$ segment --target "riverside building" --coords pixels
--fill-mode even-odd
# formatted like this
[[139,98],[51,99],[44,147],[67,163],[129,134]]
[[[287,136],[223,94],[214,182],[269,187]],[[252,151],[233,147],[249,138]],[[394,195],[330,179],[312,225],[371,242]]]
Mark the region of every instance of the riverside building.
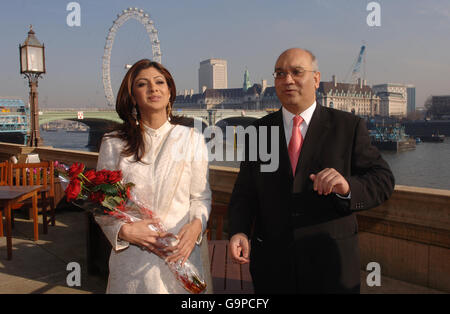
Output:
[[380,115],[398,118],[403,118],[407,116],[407,89],[406,85],[400,84],[395,84],[390,83],[384,84],[374,85],[372,88],[376,94],[380,97]]
[[365,80],[358,79],[357,84],[339,83],[337,80],[335,75],[332,76],[332,81],[328,82],[320,82],[320,84],[316,94],[318,103],[319,103],[323,106],[354,113],[361,116],[372,116],[380,114],[380,99],[376,94],[371,87],[367,85]]
[[174,109],[242,109],[253,110],[276,109],[280,108],[281,104],[276,96],[274,87],[268,87],[266,80],[262,80],[261,84],[251,84],[248,70],[245,70],[242,88],[211,88],[204,86],[199,93],[194,94],[192,89],[189,91],[187,90],[177,95],[174,105]]

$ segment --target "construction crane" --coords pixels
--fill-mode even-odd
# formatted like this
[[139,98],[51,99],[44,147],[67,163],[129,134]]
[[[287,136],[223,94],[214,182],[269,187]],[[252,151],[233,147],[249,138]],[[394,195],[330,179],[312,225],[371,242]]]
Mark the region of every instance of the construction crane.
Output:
[[[348,91],[349,97],[347,97],[347,108],[352,108],[351,111],[354,112],[355,105],[354,102],[353,97],[349,95],[354,94],[356,89],[356,84],[358,83],[358,79],[361,79],[360,71],[361,65],[365,60],[364,55],[365,57],[366,46],[367,45],[363,44],[360,49],[360,51],[354,63],[352,64],[351,69],[351,75],[350,79],[346,79],[348,78],[348,73],[345,80],[346,84],[350,84]],[[362,81],[364,78],[363,76]],[[364,75],[365,77],[365,72]]]
[[362,45],[360,51],[359,56],[358,54],[357,60],[353,68],[351,80],[354,82],[355,82],[355,80],[359,74],[360,73],[360,69],[363,58],[363,57],[365,53],[366,46],[364,45]]

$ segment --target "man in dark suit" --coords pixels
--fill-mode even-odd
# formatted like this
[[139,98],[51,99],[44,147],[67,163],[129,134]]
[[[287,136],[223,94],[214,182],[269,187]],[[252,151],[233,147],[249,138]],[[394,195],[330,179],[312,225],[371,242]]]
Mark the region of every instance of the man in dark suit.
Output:
[[[274,75],[276,93],[282,105],[281,109],[258,120],[253,125],[258,129],[265,125],[269,131],[274,127],[278,127],[279,167],[274,173],[261,171],[262,160],[241,162],[241,168],[229,203],[230,249],[233,260],[241,264],[250,262],[250,269],[256,293],[360,293],[360,262],[355,211],[372,208],[379,205],[389,198],[394,188],[394,178],[387,163],[383,160],[376,148],[371,145],[364,120],[352,114],[320,106],[316,101],[315,94],[320,82],[320,74],[314,54],[306,50],[294,48],[282,53],[276,62]],[[272,147],[270,132],[263,140],[269,143],[266,147]],[[258,131],[258,143],[261,143],[260,135]]]

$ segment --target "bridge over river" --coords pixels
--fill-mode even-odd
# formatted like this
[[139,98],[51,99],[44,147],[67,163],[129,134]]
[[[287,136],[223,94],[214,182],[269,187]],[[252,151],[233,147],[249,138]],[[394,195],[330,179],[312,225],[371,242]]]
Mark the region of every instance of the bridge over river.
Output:
[[[53,121],[64,120],[77,121],[89,126],[89,139],[88,146],[96,146],[103,135],[117,124],[122,123],[122,121],[114,110],[83,109],[53,110],[44,110],[39,113],[39,124],[42,125]],[[225,126],[229,125],[234,126],[240,125],[245,126],[249,125],[251,122],[268,114],[267,111],[248,110],[236,109],[212,109],[206,110],[198,109],[182,110],[178,109],[173,111],[173,115],[181,115],[194,118],[200,120],[204,127],[212,125],[221,126]]]

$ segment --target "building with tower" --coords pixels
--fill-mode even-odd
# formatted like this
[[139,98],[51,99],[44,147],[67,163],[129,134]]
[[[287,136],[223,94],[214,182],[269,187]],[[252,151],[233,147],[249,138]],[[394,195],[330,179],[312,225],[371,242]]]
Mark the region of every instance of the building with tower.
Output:
[[250,79],[248,70],[246,68],[244,75],[243,90],[246,91],[251,87]]
[[[204,85],[198,94],[194,94],[192,89],[189,93],[188,89],[178,95],[177,96],[174,105],[174,109],[236,109],[259,110],[270,108],[279,108],[281,104],[276,96],[273,95],[274,91],[274,87],[267,87],[267,80],[262,80],[261,84],[251,84],[250,79],[249,71],[245,70],[242,88],[210,88]],[[267,100],[265,97],[265,90],[270,90]]]

